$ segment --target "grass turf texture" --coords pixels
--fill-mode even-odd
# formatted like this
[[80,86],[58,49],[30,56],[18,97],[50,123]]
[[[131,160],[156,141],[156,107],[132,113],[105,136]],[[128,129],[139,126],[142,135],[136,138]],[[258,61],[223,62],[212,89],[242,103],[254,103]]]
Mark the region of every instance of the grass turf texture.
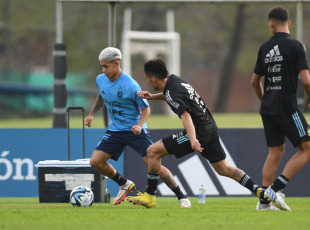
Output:
[[249,229],[253,230],[264,229],[280,230],[293,229],[309,229],[310,203],[310,198],[286,198],[287,203],[289,204],[292,210],[291,212],[281,211],[256,211],[255,209],[258,199],[254,197],[206,197],[206,204],[198,204],[196,197],[190,197],[193,207],[189,209],[180,208],[178,201],[175,197],[158,197],[156,208],[148,209],[134,205],[126,201],[115,207],[112,203],[96,203],[89,207],[74,207],[68,203],[39,203],[38,198],[0,198],[0,230],[38,229],[43,230],[55,229],[59,230],[66,229],[111,229],[115,230],[122,229],[130,230],[155,229],[166,230],[209,229]]
[[[260,115],[257,113],[214,113],[213,116],[219,128],[263,128],[263,126]],[[0,119],[0,128],[52,128],[53,118],[48,116],[47,118],[35,118],[13,119]],[[177,116],[161,115],[155,115],[151,114],[147,121],[148,129],[166,129],[183,128],[181,121]],[[70,117],[70,127],[75,128],[82,128],[82,120],[81,116],[74,116]],[[103,119],[101,115],[96,115],[94,119],[92,124],[92,128],[103,128],[104,126]],[[308,122],[310,122],[310,113],[303,113]]]
[[[259,114],[255,113],[225,113],[221,114],[213,114],[219,128],[262,128],[262,122]],[[0,119],[0,128],[52,128],[53,120],[51,116],[47,118],[36,118],[14,119]],[[182,124],[180,119],[176,116],[162,115],[150,115],[147,121],[148,129],[165,129],[182,128]],[[82,126],[81,116],[72,116],[72,119],[70,116],[70,127],[75,128],[81,128]],[[93,119],[92,128],[103,128],[104,126],[103,120],[102,116],[98,115]]]

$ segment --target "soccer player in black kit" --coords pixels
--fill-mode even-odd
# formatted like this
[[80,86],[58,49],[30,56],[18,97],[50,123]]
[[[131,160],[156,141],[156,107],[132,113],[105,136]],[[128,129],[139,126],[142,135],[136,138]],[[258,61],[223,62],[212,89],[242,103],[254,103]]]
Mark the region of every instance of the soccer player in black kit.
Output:
[[210,162],[215,171],[220,175],[232,178],[243,186],[250,190],[259,197],[262,190],[245,172],[240,169],[230,166],[226,160],[226,155],[220,143],[216,124],[210,112],[202,99],[192,86],[183,79],[173,74],[169,75],[165,63],[160,59],[155,58],[148,61],[144,64],[144,68],[145,76],[148,82],[154,89],[162,92],[157,94],[152,94],[147,91],[140,91],[138,95],[149,100],[166,100],[172,111],[179,116],[185,129],[183,132],[166,137],[150,146],[147,151],[147,155],[149,159],[147,179],[148,186],[145,193],[140,193],[136,196],[127,197],[127,200],[135,204],[143,206],[148,208],[155,207],[156,201],[155,192],[156,192],[161,166],[161,158],[170,154],[178,158],[197,151]]
[[[282,7],[275,7],[269,13],[269,27],[273,36],[261,46],[258,52],[257,60],[251,82],[255,92],[261,101],[260,112],[264,127],[267,144],[269,148],[269,153],[263,168],[263,186],[266,190],[265,193],[272,192],[285,197],[281,190],[283,190],[289,181],[306,163],[310,158],[310,132],[309,127],[302,113],[298,111],[296,93],[299,74],[305,90],[309,98],[310,92],[310,80],[306,58],[305,50],[302,43],[292,38],[289,31],[289,27],[291,23],[288,11]],[[287,163],[280,176],[274,180],[278,165],[284,153],[285,147],[285,135],[290,140],[294,147],[299,147],[298,151]],[[267,200],[262,197],[256,208],[258,210],[276,210],[272,204]],[[279,209],[290,210],[289,206],[285,205]],[[264,87],[260,78],[264,76]]]

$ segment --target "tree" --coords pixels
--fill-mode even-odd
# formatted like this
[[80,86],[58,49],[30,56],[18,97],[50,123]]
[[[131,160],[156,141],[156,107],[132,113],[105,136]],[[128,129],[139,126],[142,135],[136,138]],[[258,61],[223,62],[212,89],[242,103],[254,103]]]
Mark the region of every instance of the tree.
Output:
[[235,20],[235,29],[233,30],[233,34],[231,38],[230,44],[230,48],[224,62],[223,71],[220,80],[219,92],[216,100],[215,107],[215,112],[225,112],[228,103],[228,99],[230,94],[231,85],[233,81],[234,74],[236,65],[241,49],[243,33],[244,33],[245,16],[245,12],[246,4],[237,4],[237,12]]

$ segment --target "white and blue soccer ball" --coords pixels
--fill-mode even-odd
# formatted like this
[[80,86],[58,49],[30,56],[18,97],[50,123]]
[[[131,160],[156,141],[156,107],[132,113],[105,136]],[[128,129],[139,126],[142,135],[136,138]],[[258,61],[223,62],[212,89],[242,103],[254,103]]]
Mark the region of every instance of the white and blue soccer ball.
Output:
[[70,201],[73,206],[80,206],[84,207],[91,206],[94,200],[94,195],[91,189],[87,187],[83,186],[78,186],[71,191],[70,196]]

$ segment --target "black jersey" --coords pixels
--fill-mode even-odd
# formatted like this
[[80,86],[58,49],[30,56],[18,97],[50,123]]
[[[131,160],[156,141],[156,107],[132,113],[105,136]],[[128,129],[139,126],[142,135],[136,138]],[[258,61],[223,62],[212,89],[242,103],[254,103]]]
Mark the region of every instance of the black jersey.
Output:
[[254,73],[265,77],[264,84],[264,93],[261,104],[260,113],[263,114],[289,114],[294,113],[297,109],[297,100],[296,96],[298,77],[299,72],[304,69],[308,69],[306,58],[305,50],[302,43],[297,40],[292,38],[288,33],[275,33],[271,38],[260,47],[258,54],[257,61],[255,66]]
[[197,135],[205,133],[209,131],[213,131],[216,126],[215,122],[210,112],[205,104],[203,100],[195,90],[188,82],[181,78],[175,75],[169,75],[165,88],[163,92],[166,98],[166,101],[173,111],[175,113],[180,117],[185,110],[189,113],[193,121]]

